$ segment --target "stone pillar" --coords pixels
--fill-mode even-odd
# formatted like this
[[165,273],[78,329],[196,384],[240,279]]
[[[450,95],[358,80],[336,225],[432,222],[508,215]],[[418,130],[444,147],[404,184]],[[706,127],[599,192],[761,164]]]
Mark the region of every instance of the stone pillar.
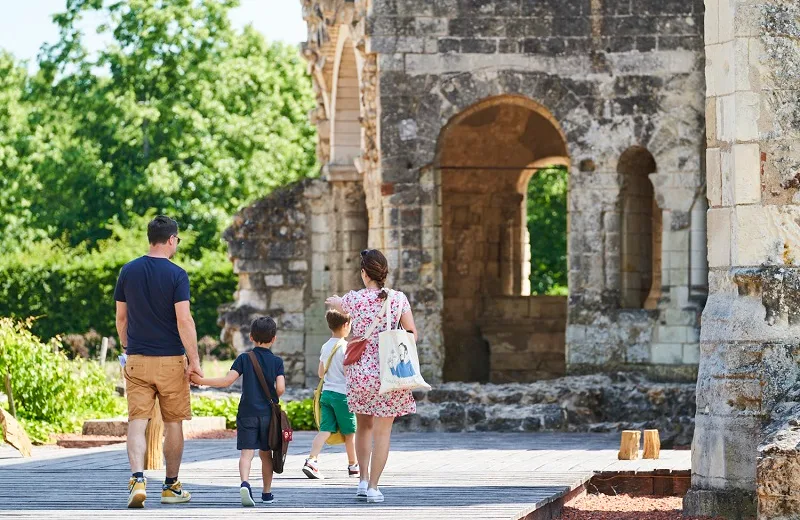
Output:
[[759,518],[800,518],[800,496],[796,485],[797,441],[780,443],[797,434],[785,414],[796,411],[798,372],[798,274],[800,239],[797,172],[800,165],[800,125],[794,111],[800,97],[800,49],[796,40],[800,27],[800,6],[790,1],[706,0],[707,149],[709,296],[703,313],[695,432],[692,457],[692,487],[684,501],[684,513],[737,519],[755,517],[757,494]]

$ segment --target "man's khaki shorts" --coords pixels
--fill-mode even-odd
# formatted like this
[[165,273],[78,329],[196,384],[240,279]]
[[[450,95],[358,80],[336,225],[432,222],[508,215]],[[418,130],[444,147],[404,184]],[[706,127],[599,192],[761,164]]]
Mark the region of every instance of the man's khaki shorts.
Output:
[[185,356],[157,356],[129,355],[124,370],[126,382],[129,420],[152,418],[156,395],[158,399],[164,422],[178,422],[191,419],[190,386],[185,374],[187,363]]

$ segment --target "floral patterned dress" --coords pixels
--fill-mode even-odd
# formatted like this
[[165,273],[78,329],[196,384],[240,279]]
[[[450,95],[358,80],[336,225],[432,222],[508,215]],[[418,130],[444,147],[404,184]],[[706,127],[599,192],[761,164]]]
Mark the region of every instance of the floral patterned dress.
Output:
[[[380,333],[386,330],[386,316],[382,316],[369,341],[359,362],[345,367],[347,399],[348,405],[351,412],[379,417],[398,417],[416,412],[416,404],[410,390],[394,391],[383,395],[379,394],[380,385],[379,344],[378,338]],[[362,337],[381,309],[384,301],[379,298],[380,290],[363,289],[359,291],[351,291],[342,298],[342,309],[352,317],[352,337]],[[410,311],[410,306],[406,296],[401,292],[393,290],[391,303],[389,311],[391,323],[396,325],[403,313]]]

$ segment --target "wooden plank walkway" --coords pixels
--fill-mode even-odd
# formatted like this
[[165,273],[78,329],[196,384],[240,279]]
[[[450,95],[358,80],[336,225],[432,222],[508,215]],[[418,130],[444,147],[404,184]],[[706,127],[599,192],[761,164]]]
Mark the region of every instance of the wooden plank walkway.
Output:
[[[586,482],[594,471],[622,470],[689,469],[690,452],[664,450],[659,461],[617,461],[618,436],[605,434],[519,433],[409,433],[393,435],[393,449],[380,486],[386,497],[384,504],[367,504],[354,500],[356,479],[346,477],[344,447],[325,448],[320,467],[329,479],[309,481],[300,470],[314,434],[297,432],[291,447],[285,474],[276,476],[273,486],[276,502],[270,506],[258,503],[255,508],[242,508],[239,501],[238,456],[233,439],[187,441],[180,479],[193,495],[191,504],[166,506],[159,503],[162,472],[148,472],[150,497],[144,510],[125,510],[128,469],[124,444],[92,449],[36,448],[34,459],[20,459],[8,446],[0,446],[0,517],[39,518],[235,518],[268,513],[299,519],[368,518],[461,519],[465,518],[518,519]],[[260,464],[256,458],[251,478],[254,491],[260,493]]]

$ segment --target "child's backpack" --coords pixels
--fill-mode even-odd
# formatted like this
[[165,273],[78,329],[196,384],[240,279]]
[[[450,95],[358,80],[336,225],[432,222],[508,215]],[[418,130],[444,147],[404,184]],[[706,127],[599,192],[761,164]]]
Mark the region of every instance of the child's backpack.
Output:
[[253,366],[257,377],[267,398],[271,404],[272,410],[270,420],[268,436],[269,446],[271,450],[273,466],[273,472],[279,474],[283,472],[289,444],[292,440],[293,432],[287,415],[281,408],[277,393],[273,393],[272,389],[267,383],[260,364],[256,355],[252,350],[248,354]]

